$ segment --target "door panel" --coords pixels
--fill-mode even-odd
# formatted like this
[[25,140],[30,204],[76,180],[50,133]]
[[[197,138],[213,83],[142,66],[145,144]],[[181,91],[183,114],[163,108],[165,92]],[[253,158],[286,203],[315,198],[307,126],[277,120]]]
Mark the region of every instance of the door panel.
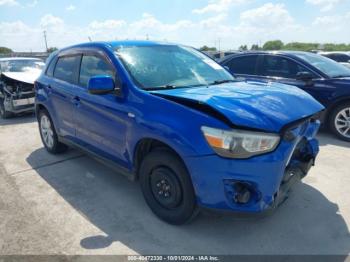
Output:
[[63,56],[58,58],[53,74],[54,78],[48,87],[50,96],[50,99],[52,102],[58,123],[56,128],[59,135],[70,139],[74,139],[75,134],[74,111],[74,107],[73,103],[74,93],[77,87],[75,84],[78,76],[77,71],[81,59],[81,55],[74,55],[72,56]]
[[93,95],[88,93],[86,89],[81,88],[78,94],[79,100],[75,106],[76,132],[76,136],[79,142],[84,146],[102,156],[111,160],[116,161],[123,166],[127,166],[128,160],[127,156],[125,155],[126,149],[126,139],[128,120],[127,113],[119,98],[113,94],[101,95]]
[[76,87],[72,84],[67,83],[60,80],[54,79],[49,87],[50,91],[50,101],[51,101],[55,111],[57,120],[57,131],[59,134],[61,136],[73,139],[75,135],[75,127],[73,113],[74,112],[73,99],[74,95],[72,90]]

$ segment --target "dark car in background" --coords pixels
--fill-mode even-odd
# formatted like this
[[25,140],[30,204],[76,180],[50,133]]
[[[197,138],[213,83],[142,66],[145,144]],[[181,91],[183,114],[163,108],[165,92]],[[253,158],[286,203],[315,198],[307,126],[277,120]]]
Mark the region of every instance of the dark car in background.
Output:
[[229,56],[220,61],[221,65],[225,66],[233,75],[240,79],[248,81],[277,82],[296,86],[304,90],[310,94],[327,108],[322,116],[323,123],[336,135],[340,138],[346,141],[350,141],[350,69],[328,58],[313,53],[292,51],[276,51],[274,52],[245,52]]
[[350,52],[321,52],[320,55],[327,57],[341,64],[350,68]]

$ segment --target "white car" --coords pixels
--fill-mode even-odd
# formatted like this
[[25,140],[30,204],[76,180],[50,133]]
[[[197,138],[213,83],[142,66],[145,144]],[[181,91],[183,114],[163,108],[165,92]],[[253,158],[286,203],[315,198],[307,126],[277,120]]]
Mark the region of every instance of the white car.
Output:
[[342,52],[338,51],[340,52],[323,52],[319,53],[319,54],[329,58],[346,66],[349,68],[350,68],[350,52]]
[[35,58],[0,58],[0,118],[8,118],[13,116],[16,114],[26,112],[30,112],[34,110],[34,99],[35,95],[34,88],[34,82],[39,76],[45,64],[43,60]]

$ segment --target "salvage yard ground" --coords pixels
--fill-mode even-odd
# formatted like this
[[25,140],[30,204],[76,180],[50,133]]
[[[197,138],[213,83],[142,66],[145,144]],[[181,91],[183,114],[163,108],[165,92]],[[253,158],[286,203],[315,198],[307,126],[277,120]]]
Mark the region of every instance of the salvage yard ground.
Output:
[[319,136],[321,150],[316,165],[302,183],[296,184],[289,199],[271,216],[263,218],[247,218],[229,215],[202,214],[188,226],[171,226],[157,219],[151,212],[144,201],[138,183],[133,183],[75,149],[58,156],[49,155],[44,149],[40,140],[35,118],[31,116],[23,116],[18,118],[0,121],[0,254],[172,254],[350,254],[350,143],[341,142],[323,131]]

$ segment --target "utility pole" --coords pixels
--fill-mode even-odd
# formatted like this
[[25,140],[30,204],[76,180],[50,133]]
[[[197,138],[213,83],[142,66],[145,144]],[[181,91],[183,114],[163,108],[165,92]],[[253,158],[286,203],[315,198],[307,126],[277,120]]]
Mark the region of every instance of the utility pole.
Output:
[[45,43],[47,53],[48,51],[47,38],[46,31],[43,31]]

